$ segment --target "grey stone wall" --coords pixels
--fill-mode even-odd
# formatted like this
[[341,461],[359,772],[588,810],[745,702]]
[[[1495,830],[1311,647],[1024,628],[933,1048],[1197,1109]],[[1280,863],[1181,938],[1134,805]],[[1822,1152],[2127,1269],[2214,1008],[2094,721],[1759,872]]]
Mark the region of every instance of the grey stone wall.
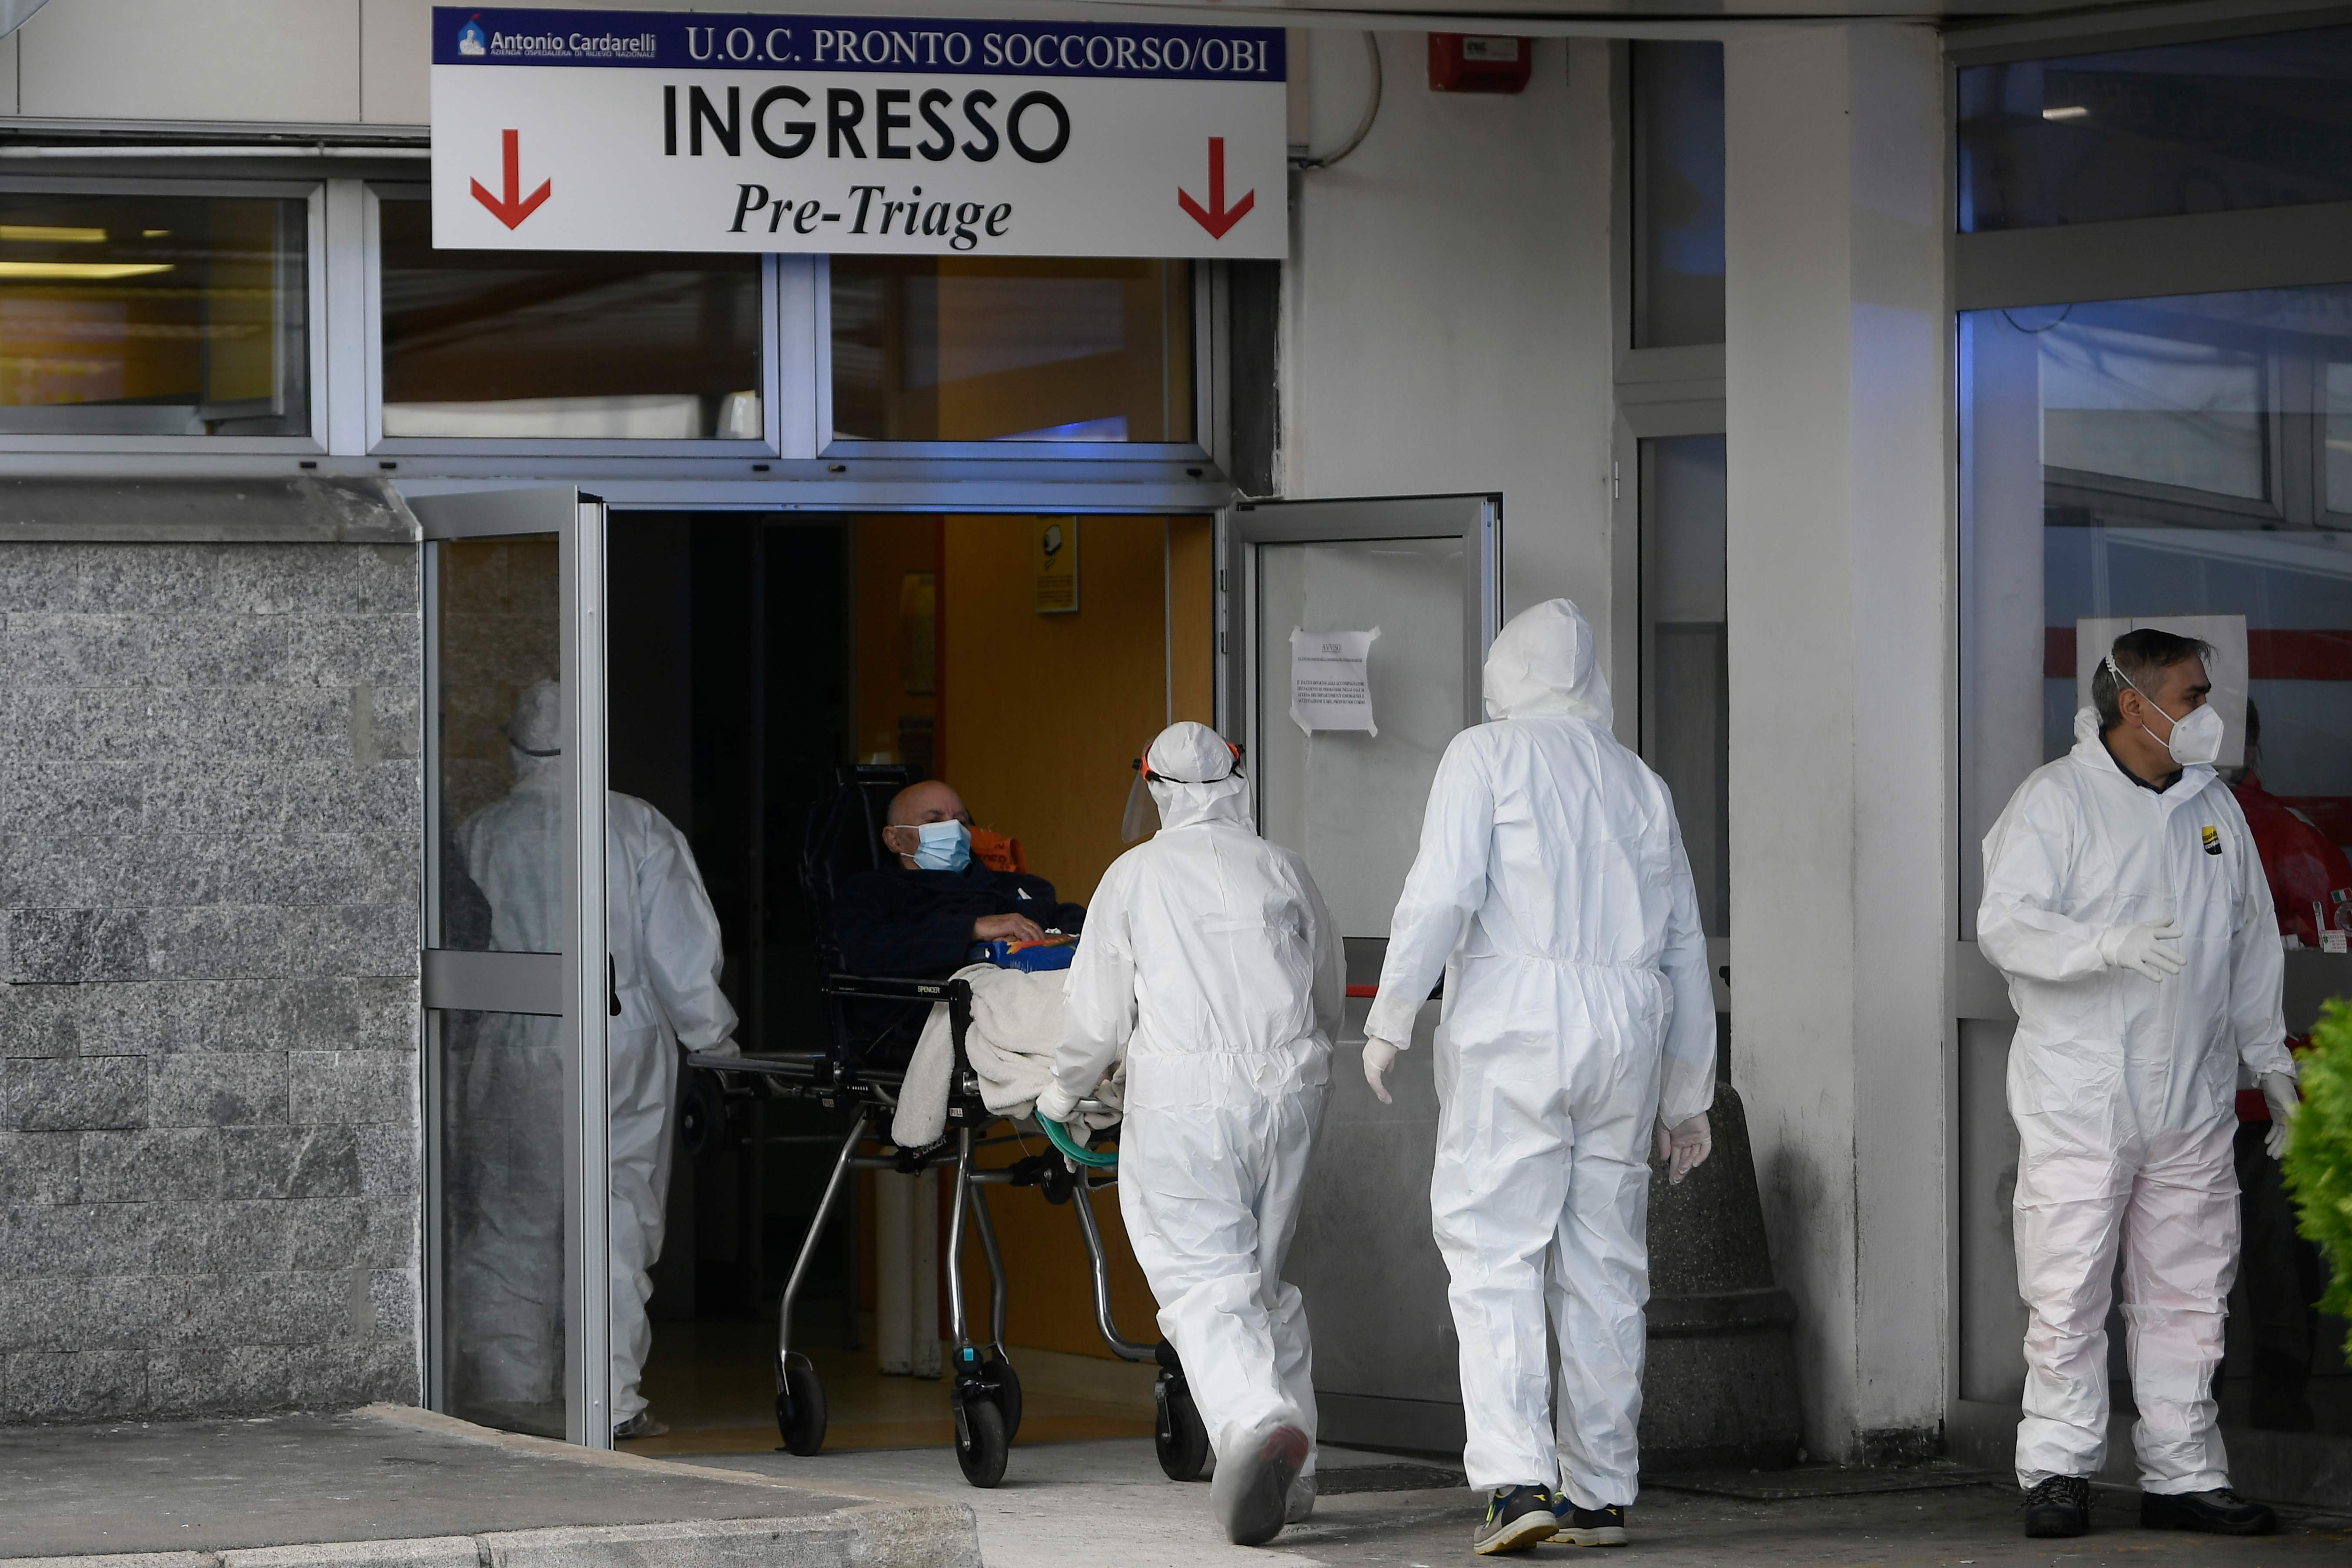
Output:
[[418,737],[421,634],[416,548],[394,544],[0,543],[0,1422],[241,1413],[417,1398],[420,1180],[416,1011],[421,791]]

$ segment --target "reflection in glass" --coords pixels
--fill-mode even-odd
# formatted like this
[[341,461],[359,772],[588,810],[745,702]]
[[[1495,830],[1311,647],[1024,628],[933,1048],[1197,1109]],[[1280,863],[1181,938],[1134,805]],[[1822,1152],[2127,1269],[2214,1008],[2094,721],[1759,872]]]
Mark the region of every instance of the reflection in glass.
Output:
[[2352,200],[2352,28],[2339,26],[2113,52],[1972,67],[1958,71],[1959,228],[1972,232]]
[[[1264,709],[1256,720],[1262,829],[1266,838],[1303,854],[1343,937],[1384,939],[1412,858],[1436,764],[1464,721],[1464,542],[1459,537],[1259,546],[1256,636]],[[1380,628],[1366,666],[1378,732],[1303,732],[1287,712],[1294,626],[1312,632]]]
[[0,193],[0,431],[65,434],[303,436],[309,433],[307,203],[295,199]]
[[761,439],[761,259],[755,256],[435,250],[429,202],[384,200],[380,205],[383,357],[383,433],[386,437]]
[[2329,512],[2352,515],[2352,363],[2328,363],[2325,374],[2325,461],[2324,504]]
[[429,1013],[440,1086],[441,1301],[446,1407],[450,1414],[493,1427],[562,1438],[567,1432],[562,1376],[564,1362],[564,1235],[562,1019],[551,1016],[473,1012]]
[[1725,338],[1725,128],[1723,47],[1719,42],[1641,41],[1630,45],[1633,138],[1632,163],[1634,247],[1633,347],[1660,347],[1720,343]]
[[1728,937],[1728,714],[1726,563],[1726,438],[1716,435],[1656,439],[1642,443],[1643,612],[1646,637],[1642,688],[1643,754],[1670,788],[1696,889],[1703,928],[1708,937]]
[[[555,681],[561,668],[560,545],[553,535],[433,542],[434,609],[437,621],[438,872],[427,943],[434,947],[471,951],[560,951],[551,935],[542,943],[519,910],[494,909],[495,878],[481,858],[480,825],[489,808],[508,803],[540,761],[517,745],[512,730],[517,711],[535,687]],[[560,850],[551,838],[543,850],[545,871],[561,887]]]
[[1185,442],[1194,438],[1191,264],[1145,259],[836,257],[831,260],[833,424],[838,437],[892,440],[1020,440],[1080,442]]
[[[2218,694],[2241,686],[2245,700],[2225,703],[2224,768],[2263,859],[2291,967],[2318,964],[2326,989],[2352,992],[2352,958],[2310,952],[2326,928],[2352,929],[2352,548],[2341,440],[2352,393],[2352,287],[2244,292],[1968,313],[1960,318],[1962,650],[1961,923],[1970,936],[1981,885],[1980,841],[2024,774],[2070,748],[2089,668],[2119,627],[2196,616],[2221,648],[2213,671]],[[2224,1424],[2352,1436],[2352,1371],[2342,1355],[2347,1326],[2312,1308],[2326,1280],[2317,1254],[2295,1235],[2274,1163],[2263,1150],[2268,1109],[2242,1093],[2235,1148],[2242,1247],[2218,1393]],[[1966,1268],[1996,1271],[1999,1281],[1965,1289],[1963,1387],[1990,1398],[2023,1375],[2013,1325],[1983,1304],[2015,1288],[2009,1256],[1990,1233],[2009,1198],[2000,1174],[2015,1161],[2014,1131],[1994,1121],[2007,1028],[1968,1045],[1970,1116],[1963,1173]],[[2289,1030],[2309,1026],[2297,1014],[2291,984]]]

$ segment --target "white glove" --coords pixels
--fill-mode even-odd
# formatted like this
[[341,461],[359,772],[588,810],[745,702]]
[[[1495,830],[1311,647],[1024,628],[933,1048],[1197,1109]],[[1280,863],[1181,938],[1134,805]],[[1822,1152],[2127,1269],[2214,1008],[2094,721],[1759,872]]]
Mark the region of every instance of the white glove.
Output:
[[740,1057],[741,1053],[739,1042],[731,1035],[716,1044],[703,1049],[700,1054],[710,1056],[731,1057]]
[[1362,1053],[1364,1075],[1374,1094],[1384,1104],[1393,1104],[1392,1098],[1384,1086],[1384,1080],[1403,1047],[1378,1037],[1366,1037]]
[[2159,983],[2180,972],[2186,965],[2180,948],[2182,932],[2176,920],[2168,921],[2115,927],[2102,932],[2097,942],[2100,956],[2109,967],[2131,969],[2152,981]]
[[2268,1072],[2261,1076],[2262,1091],[2271,1111],[2272,1125],[2266,1140],[2266,1151],[2273,1159],[2282,1159],[2288,1142],[2291,1124],[2301,1104],[2297,1079],[2284,1073]]
[[1711,1152],[1711,1132],[1706,1114],[1701,1112],[1671,1128],[1662,1120],[1655,1124],[1655,1160],[1667,1165],[1669,1185],[1678,1184],[1689,1173],[1706,1161]]
[[1066,1124],[1073,1121],[1076,1113],[1077,1098],[1068,1093],[1058,1081],[1052,1081],[1041,1091],[1036,1100],[1034,1112],[1034,1118],[1042,1121],[1048,1120]]

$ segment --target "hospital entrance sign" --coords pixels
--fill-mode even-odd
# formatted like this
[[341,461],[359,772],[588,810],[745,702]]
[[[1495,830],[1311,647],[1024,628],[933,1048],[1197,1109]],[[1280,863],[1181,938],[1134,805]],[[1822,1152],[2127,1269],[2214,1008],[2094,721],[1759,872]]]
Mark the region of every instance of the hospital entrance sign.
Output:
[[1280,258],[1286,248],[1286,62],[1280,28],[439,6],[433,11],[432,162],[434,244],[439,248]]

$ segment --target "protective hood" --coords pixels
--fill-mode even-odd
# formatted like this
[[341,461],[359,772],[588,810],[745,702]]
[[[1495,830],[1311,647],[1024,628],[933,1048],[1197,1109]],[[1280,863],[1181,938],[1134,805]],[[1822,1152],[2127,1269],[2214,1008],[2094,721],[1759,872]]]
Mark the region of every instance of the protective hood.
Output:
[[1145,765],[1154,776],[1149,786],[1160,811],[1163,829],[1172,829],[1204,821],[1223,820],[1251,826],[1246,782],[1239,775],[1234,749],[1213,729],[1193,721],[1181,721],[1164,730],[1147,751]]
[[1485,665],[1483,685],[1486,710],[1490,719],[1508,719],[1554,713],[1577,715],[1606,730],[1613,725],[1613,707],[1606,679],[1598,668],[1592,635],[1584,616],[1571,601],[1559,597],[1533,605],[1511,619],[1496,637]]
[[506,731],[511,749],[516,784],[557,771],[562,752],[562,688],[556,680],[541,679],[527,687],[518,700]]

